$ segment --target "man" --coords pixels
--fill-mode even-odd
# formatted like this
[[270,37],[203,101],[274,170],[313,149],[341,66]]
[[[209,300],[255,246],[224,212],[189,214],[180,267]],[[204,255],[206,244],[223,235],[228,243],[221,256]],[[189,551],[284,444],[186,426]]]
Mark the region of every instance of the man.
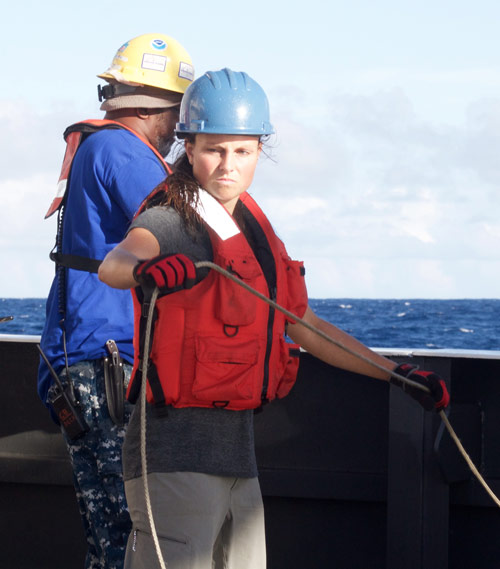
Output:
[[[72,462],[76,493],[88,541],[86,569],[121,568],[130,525],[122,481],[121,447],[129,414],[128,404],[123,404],[123,393],[129,378],[133,359],[133,310],[130,292],[112,289],[99,281],[96,272],[101,260],[122,239],[139,205],[171,170],[163,159],[171,147],[182,94],[195,76],[189,55],[176,40],[160,34],[146,34],[133,39],[119,48],[109,68],[100,75],[108,84],[98,89],[105,120],[86,121],[70,126],[65,133],[67,147],[56,197],[46,217],[59,210],[58,231],[55,250],[50,256],[56,263],[56,273],[47,301],[45,326],[41,342],[42,353],[48,358],[41,361],[38,380],[39,395],[61,424]],[[80,410],[82,418],[74,420]]]

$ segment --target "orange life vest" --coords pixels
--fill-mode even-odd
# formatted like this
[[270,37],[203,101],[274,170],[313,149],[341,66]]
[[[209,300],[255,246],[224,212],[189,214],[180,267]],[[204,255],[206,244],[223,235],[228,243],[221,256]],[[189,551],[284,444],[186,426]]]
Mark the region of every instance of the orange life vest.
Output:
[[122,129],[127,130],[133,134],[152,150],[165,168],[167,174],[171,174],[171,169],[157,150],[150,143],[134,130],[116,121],[104,119],[89,120],[81,121],[70,126],[66,129],[63,136],[67,144],[58,182],[56,194],[45,216],[45,220],[60,208],[66,192],[69,175],[74,157],[79,147],[88,135],[103,129]]
[[49,256],[58,266],[96,273],[102,260],[61,253],[62,245],[62,233],[63,223],[61,211],[66,198],[70,173],[74,158],[79,147],[88,136],[102,129],[123,129],[132,133],[155,154],[164,168],[167,176],[172,173],[171,169],[159,152],[144,138],[134,130],[116,121],[104,119],[82,121],[69,126],[65,131],[63,135],[67,145],[57,186],[56,194],[45,216],[45,220],[59,210],[59,215],[56,244]]
[[[265,402],[286,396],[295,382],[298,368],[299,346],[287,342],[284,336],[287,317],[213,269],[204,279],[192,288],[158,298],[148,371],[147,400],[155,406],[171,405],[175,407],[222,407],[234,410],[258,408]],[[265,247],[267,260],[262,267],[246,238],[230,214],[204,190],[200,190],[200,212],[210,236],[215,263],[231,272],[252,287],[301,318],[308,306],[303,263],[290,259],[281,240],[275,234],[270,223],[254,200],[246,192],[240,196],[245,223],[251,225],[259,247]],[[140,347],[142,306],[136,289],[133,293],[135,310],[135,365],[127,396],[134,403],[140,394],[142,356]],[[144,335],[144,315],[141,335]]]

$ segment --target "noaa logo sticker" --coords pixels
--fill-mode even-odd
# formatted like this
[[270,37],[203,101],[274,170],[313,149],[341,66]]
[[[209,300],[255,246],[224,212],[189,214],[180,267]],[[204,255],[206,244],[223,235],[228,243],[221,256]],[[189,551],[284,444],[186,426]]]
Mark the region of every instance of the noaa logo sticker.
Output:
[[165,50],[167,47],[167,45],[165,41],[161,39],[156,39],[151,42],[152,47],[156,50],[161,51]]

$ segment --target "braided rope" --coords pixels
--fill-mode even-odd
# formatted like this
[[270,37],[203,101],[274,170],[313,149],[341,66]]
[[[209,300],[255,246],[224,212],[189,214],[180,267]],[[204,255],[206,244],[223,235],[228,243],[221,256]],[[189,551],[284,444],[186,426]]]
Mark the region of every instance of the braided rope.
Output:
[[446,415],[442,409],[439,414],[449,433],[456,445],[462,455],[467,463],[470,469],[487,492],[498,507],[500,507],[500,500],[494,493],[488,485],[476,467],[466,451],[451,425]]
[[146,328],[144,348],[141,389],[140,407],[141,411],[140,424],[140,440],[141,462],[142,474],[146,507],[151,534],[154,542],[155,548],[161,569],[166,569],[166,564],[163,559],[153,516],[147,476],[146,428],[146,396],[147,374],[149,347],[151,336],[151,324],[156,301],[159,291],[156,286],[150,301],[148,313],[148,324]]
[[[372,366],[407,384],[420,389],[429,393],[429,388],[385,368],[377,363],[372,361],[361,354],[347,347],[342,343],[332,338],[323,332],[302,319],[298,317],[251,287],[230,272],[211,262],[205,261],[194,263],[197,268],[205,267],[215,270],[239,285],[294,321],[299,323],[324,339]],[[440,410],[439,415],[453,440],[472,472],[493,500],[496,505],[500,507],[500,501],[483,478],[465,450],[449,421],[444,411]]]
[[[153,517],[147,478],[146,429],[146,391],[148,358],[151,333],[151,324],[155,305],[159,290],[155,288],[151,300],[148,313],[148,322],[145,336],[141,390],[141,419],[140,423],[141,431],[140,436],[141,464],[146,506],[151,533],[161,569],[166,569],[166,565],[162,555]],[[428,388],[401,375],[389,370],[336,340],[310,324],[251,287],[234,275],[216,264],[208,261],[195,262],[196,268],[210,268],[220,273],[262,300],[294,321],[299,323],[322,338],[372,366],[407,384],[427,392],[429,392]],[[488,485],[476,467],[458,438],[445,413],[442,409],[439,415],[453,440],[472,472],[498,507],[500,507],[500,501]]]

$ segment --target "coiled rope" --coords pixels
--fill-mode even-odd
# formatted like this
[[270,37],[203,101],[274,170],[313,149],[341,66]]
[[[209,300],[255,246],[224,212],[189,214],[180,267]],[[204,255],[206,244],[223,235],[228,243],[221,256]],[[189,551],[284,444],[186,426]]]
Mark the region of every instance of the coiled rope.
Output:
[[[215,270],[277,310],[288,316],[291,320],[300,324],[332,344],[361,360],[408,385],[415,387],[429,393],[429,388],[401,375],[389,370],[359,353],[349,348],[339,341],[334,339],[248,285],[233,274],[214,263],[207,261],[195,262],[196,269],[207,268]],[[146,436],[146,394],[147,370],[151,332],[151,326],[155,304],[159,293],[158,287],[154,289],[150,303],[148,314],[148,322],[145,336],[142,375],[141,394],[141,435],[140,439],[142,474],[144,485],[146,507],[150,524],[150,528],[161,569],[166,569],[166,565],[163,559],[152,513],[147,477]],[[500,507],[500,501],[488,485],[472,461],[452,427],[444,411],[440,410],[439,415],[449,433],[472,472],[498,507]]]

